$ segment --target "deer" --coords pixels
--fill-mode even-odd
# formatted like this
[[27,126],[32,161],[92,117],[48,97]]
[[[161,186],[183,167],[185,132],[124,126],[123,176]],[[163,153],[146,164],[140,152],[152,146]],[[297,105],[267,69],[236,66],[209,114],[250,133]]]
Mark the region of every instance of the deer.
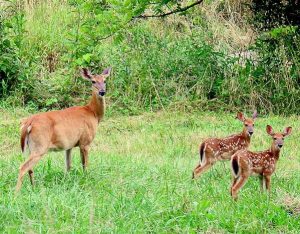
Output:
[[233,180],[231,188],[231,195],[234,200],[237,200],[239,190],[244,186],[248,179],[252,175],[259,175],[261,186],[262,192],[265,188],[269,193],[270,191],[271,176],[275,171],[277,162],[279,159],[280,151],[283,146],[284,140],[285,137],[291,135],[292,127],[286,127],[283,133],[274,133],[273,129],[270,125],[266,125],[266,132],[271,136],[273,140],[270,148],[267,150],[259,152],[253,152],[246,150],[242,150],[238,151],[232,156],[231,161],[231,167]]
[[242,122],[244,126],[242,132],[235,134],[229,136],[224,138],[209,138],[205,140],[201,143],[199,148],[200,160],[199,164],[196,167],[193,172],[192,179],[196,179],[198,177],[203,173],[209,169],[218,161],[227,160],[229,161],[234,153],[239,150],[248,148],[250,144],[251,138],[254,132],[254,122],[257,117],[257,111],[255,110],[251,118],[246,118],[242,112],[238,112],[236,118]]
[[31,184],[34,187],[34,175],[33,168],[48,151],[65,151],[66,169],[68,172],[71,167],[71,152],[74,147],[79,147],[80,151],[82,165],[84,172],[88,164],[88,157],[90,146],[96,134],[97,126],[104,116],[105,110],[106,78],[111,74],[111,68],[107,68],[100,74],[92,75],[89,69],[83,68],[81,71],[81,77],[91,82],[92,89],[92,96],[88,104],[84,106],[76,106],[61,110],[58,110],[35,114],[27,118],[21,122],[21,136],[20,141],[23,154],[28,147],[29,151],[29,158],[20,166],[16,189],[16,193],[21,189],[23,177],[28,172]]

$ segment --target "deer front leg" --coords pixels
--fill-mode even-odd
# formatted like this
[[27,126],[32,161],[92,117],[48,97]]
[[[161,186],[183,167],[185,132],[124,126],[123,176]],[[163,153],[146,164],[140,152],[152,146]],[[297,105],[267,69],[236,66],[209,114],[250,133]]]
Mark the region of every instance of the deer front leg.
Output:
[[66,151],[66,156],[65,154],[66,160],[66,170],[69,171],[70,171],[71,165],[71,150],[73,149],[69,149],[67,150]]
[[265,177],[262,175],[260,175],[259,178],[260,182],[260,186],[261,192],[264,192],[266,182],[265,184]]
[[270,175],[266,175],[264,176],[265,180],[265,183],[267,191],[270,192],[271,187],[270,189],[271,176]]
[[85,171],[88,165],[88,156],[89,146],[80,146],[80,150],[81,158],[83,169]]

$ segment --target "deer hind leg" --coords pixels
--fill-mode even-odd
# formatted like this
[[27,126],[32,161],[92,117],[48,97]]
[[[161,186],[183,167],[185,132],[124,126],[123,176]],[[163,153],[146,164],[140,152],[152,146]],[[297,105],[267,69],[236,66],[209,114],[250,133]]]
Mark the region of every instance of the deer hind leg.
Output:
[[203,155],[202,162],[200,162],[198,166],[194,169],[192,179],[195,179],[199,177],[199,176],[210,168],[212,167],[215,162],[215,160],[212,160],[210,156],[210,154],[205,153],[207,154]]
[[28,172],[30,180],[32,186],[34,186],[34,173],[32,169],[31,168]]
[[80,146],[80,150],[81,158],[83,169],[85,171],[88,165],[88,156],[89,146]]
[[234,183],[233,184],[231,190],[231,195],[235,201],[236,199],[237,201],[238,195],[237,197],[238,192],[245,184],[249,176],[247,175],[242,175],[238,177],[236,182]]
[[16,187],[16,193],[21,189],[22,183],[23,178],[26,173],[28,172],[30,177],[31,182],[33,185],[33,171],[32,169],[36,163],[40,160],[43,154],[31,154],[29,158],[20,166],[18,179]]
[[65,159],[66,157],[66,170],[69,171],[70,171],[71,165],[71,150],[73,149],[70,149],[66,150]]

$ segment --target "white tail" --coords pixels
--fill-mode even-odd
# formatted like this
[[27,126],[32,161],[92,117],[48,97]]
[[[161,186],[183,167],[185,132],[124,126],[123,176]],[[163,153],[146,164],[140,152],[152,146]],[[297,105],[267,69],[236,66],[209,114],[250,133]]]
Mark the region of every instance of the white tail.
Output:
[[92,75],[88,69],[82,69],[82,77],[90,81],[93,88],[91,101],[85,106],[78,106],[69,108],[62,110],[36,114],[26,119],[22,122],[21,133],[21,148],[24,153],[27,146],[29,149],[30,155],[27,161],[21,165],[17,184],[16,191],[20,190],[22,184],[22,180],[25,174],[29,172],[30,179],[33,186],[33,168],[42,157],[49,150],[66,150],[66,158],[67,170],[70,170],[71,160],[71,149],[77,146],[80,148],[83,169],[85,169],[88,163],[88,154],[90,146],[94,138],[98,124],[103,117],[105,110],[105,101],[104,96],[106,91],[105,80],[110,74],[111,69],[109,68],[104,70],[102,74],[98,75]]
[[232,157],[231,162],[233,181],[231,188],[231,194],[234,199],[237,199],[237,195],[239,190],[243,187],[246,182],[251,174],[256,174],[260,175],[261,181],[261,188],[264,189],[264,185],[268,191],[270,188],[270,183],[271,175],[274,173],[276,164],[279,158],[280,150],[283,145],[283,139],[291,133],[292,129],[291,127],[287,127],[283,133],[274,133],[272,127],[268,124],[266,130],[268,134],[272,136],[273,140],[271,148],[265,151],[259,152],[252,152],[245,150],[241,150],[236,152]]

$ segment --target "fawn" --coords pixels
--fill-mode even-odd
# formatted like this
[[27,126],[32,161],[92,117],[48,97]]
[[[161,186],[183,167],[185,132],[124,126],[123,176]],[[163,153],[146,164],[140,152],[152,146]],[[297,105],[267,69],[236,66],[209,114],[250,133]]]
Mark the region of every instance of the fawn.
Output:
[[88,154],[90,146],[95,136],[98,123],[103,118],[105,110],[105,101],[104,96],[106,92],[106,85],[105,80],[110,74],[111,68],[105,69],[101,75],[92,75],[88,69],[84,68],[81,71],[82,77],[90,81],[93,88],[91,100],[87,105],[71,107],[67,109],[36,114],[22,121],[21,130],[21,148],[23,153],[28,145],[30,154],[28,160],[20,166],[18,179],[16,188],[16,192],[19,191],[22,185],[22,179],[28,171],[31,183],[34,186],[33,175],[33,168],[48,150],[65,150],[66,154],[66,167],[69,172],[71,165],[71,149],[78,146],[80,150],[82,164],[84,171],[88,163]]
[[232,157],[231,161],[231,165],[233,178],[233,182],[231,188],[231,195],[236,201],[238,192],[243,186],[246,182],[251,174],[257,174],[260,176],[261,184],[261,189],[264,190],[264,183],[267,190],[270,191],[270,182],[271,176],[275,170],[276,164],[279,158],[280,150],[282,148],[284,141],[284,137],[285,137],[291,134],[292,128],[287,126],[283,133],[274,133],[272,127],[269,125],[267,125],[266,130],[269,135],[273,138],[273,141],[270,149],[260,152],[253,152],[245,150],[241,150],[236,152]]
[[204,172],[214,165],[217,161],[224,160],[230,160],[231,157],[237,150],[246,149],[248,148],[250,143],[251,137],[254,132],[254,121],[257,117],[257,111],[254,111],[252,118],[245,118],[242,112],[237,113],[237,118],[244,124],[243,131],[240,133],[229,136],[225,138],[210,138],[204,141],[200,146],[200,151],[199,149],[200,157],[200,161],[198,166],[194,169],[192,179],[196,178],[200,176]]

